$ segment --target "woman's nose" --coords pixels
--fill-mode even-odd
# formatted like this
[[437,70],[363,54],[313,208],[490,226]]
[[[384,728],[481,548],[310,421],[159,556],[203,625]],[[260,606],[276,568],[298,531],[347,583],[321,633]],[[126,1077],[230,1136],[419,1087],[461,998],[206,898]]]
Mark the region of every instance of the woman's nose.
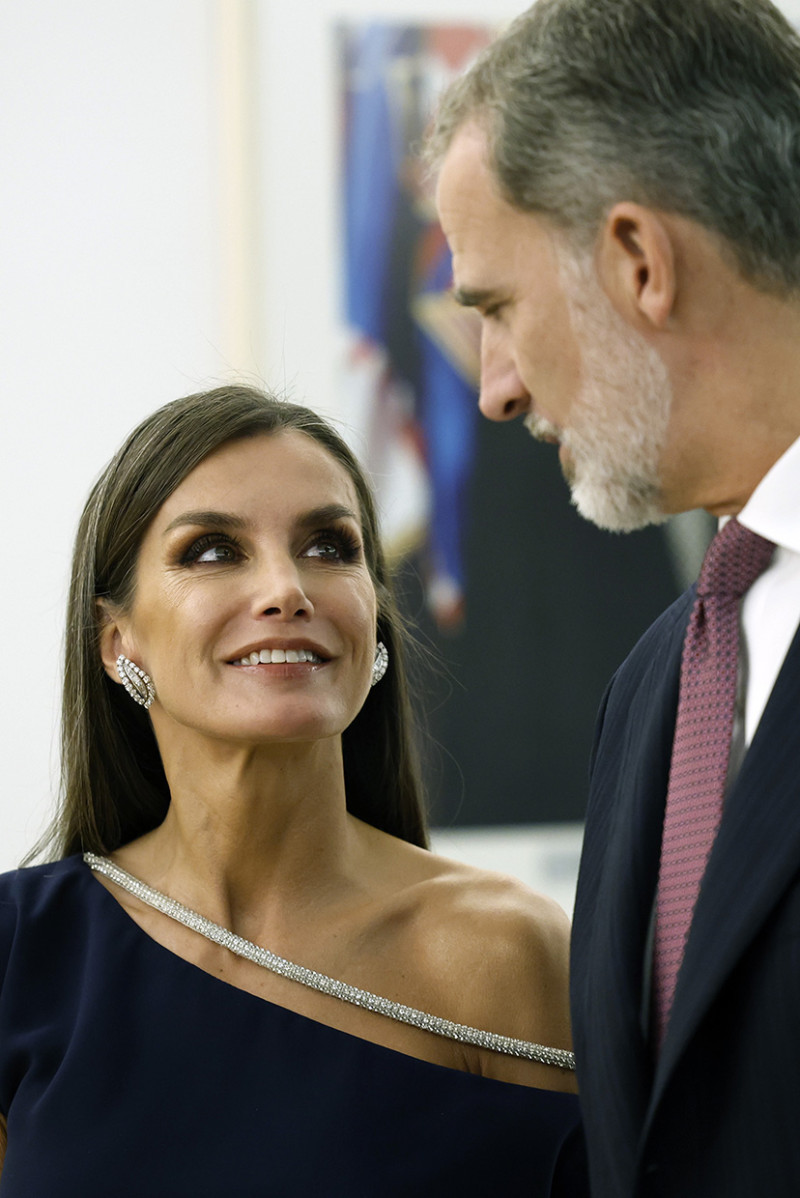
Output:
[[258,572],[258,581],[254,594],[254,614],[272,616],[288,620],[299,618],[310,618],[314,613],[314,607],[304,585],[297,564],[292,560],[278,562],[273,559],[269,564],[265,563]]

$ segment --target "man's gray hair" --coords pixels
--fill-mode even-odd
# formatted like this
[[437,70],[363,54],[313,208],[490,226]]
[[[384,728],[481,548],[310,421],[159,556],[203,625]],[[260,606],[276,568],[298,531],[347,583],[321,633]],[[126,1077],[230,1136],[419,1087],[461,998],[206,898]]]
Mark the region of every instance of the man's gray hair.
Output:
[[627,200],[688,217],[722,238],[744,278],[765,290],[784,294],[800,287],[800,37],[769,0],[538,0],[444,93],[428,147],[428,162],[438,166],[460,126],[474,120],[487,134],[490,162],[502,196],[515,207],[547,216],[570,233],[576,247],[589,248],[605,213],[618,201]]

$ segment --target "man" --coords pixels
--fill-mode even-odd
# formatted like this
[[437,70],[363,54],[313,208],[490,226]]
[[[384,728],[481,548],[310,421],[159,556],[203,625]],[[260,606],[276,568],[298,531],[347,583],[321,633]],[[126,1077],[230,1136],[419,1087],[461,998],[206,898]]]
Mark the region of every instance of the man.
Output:
[[[554,442],[577,509],[604,528],[628,531],[696,507],[732,520],[714,541],[700,583],[659,618],[614,677],[603,701],[596,740],[573,938],[573,1020],[594,1197],[757,1198],[800,1195],[800,763],[800,273],[800,40],[768,0],[540,0],[444,95],[429,153],[439,170],[437,203],[453,255],[455,296],[483,316],[481,408],[493,420],[522,416],[532,435]],[[733,551],[735,584],[725,575]]]

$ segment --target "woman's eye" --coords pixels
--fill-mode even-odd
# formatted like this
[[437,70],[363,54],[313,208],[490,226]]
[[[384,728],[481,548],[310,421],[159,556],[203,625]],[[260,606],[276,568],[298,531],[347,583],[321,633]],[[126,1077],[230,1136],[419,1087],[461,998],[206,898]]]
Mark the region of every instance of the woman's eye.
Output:
[[240,553],[238,545],[228,538],[215,537],[208,535],[200,538],[192,543],[183,557],[183,564],[189,565],[196,564],[226,564],[238,560]]
[[223,544],[213,546],[205,550],[194,559],[199,562],[225,562],[234,560],[236,555],[232,547],[228,545]]
[[306,551],[306,556],[337,559],[341,554],[340,546],[336,542],[328,540],[318,540],[311,545]]
[[360,553],[360,543],[348,533],[326,533],[315,538],[304,552],[304,556],[336,561],[354,561]]

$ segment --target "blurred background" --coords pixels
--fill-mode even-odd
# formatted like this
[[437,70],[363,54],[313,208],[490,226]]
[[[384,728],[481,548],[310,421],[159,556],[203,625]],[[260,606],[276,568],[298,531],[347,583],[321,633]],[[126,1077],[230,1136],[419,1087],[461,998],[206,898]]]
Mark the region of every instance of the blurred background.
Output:
[[[415,154],[437,91],[520,6],[503,0],[428,0],[424,6],[392,0],[5,0],[0,7],[0,377],[2,384],[0,480],[4,552],[1,595],[5,677],[0,693],[4,769],[0,795],[0,870],[14,867],[44,829],[58,785],[57,725],[66,580],[75,522],[92,481],[129,429],[156,406],[181,395],[237,378],[275,388],[335,420],[373,472],[407,615],[421,644],[418,700],[435,843],[443,852],[514,873],[572,907],[594,715],[606,681],[643,629],[695,574],[710,528],[697,514],[627,538],[598,532],[574,513],[552,449],[532,442],[520,426],[492,426],[476,416],[476,326],[449,298],[449,260]],[[798,1],[781,5],[793,19],[800,16]]]

